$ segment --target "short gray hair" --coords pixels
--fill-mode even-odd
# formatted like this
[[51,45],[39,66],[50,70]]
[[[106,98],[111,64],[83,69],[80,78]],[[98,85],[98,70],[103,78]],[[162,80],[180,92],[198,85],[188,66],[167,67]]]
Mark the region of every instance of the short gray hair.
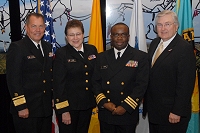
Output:
[[171,15],[173,17],[174,21],[174,23],[176,23],[179,27],[179,23],[178,18],[176,13],[170,10],[164,10],[159,13],[157,15],[155,19],[155,25],[157,25],[158,20],[161,16],[162,17],[166,15]]

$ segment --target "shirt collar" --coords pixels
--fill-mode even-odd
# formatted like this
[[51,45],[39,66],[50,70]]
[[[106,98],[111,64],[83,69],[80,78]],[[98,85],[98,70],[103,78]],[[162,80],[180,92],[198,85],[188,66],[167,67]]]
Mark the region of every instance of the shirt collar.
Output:
[[120,51],[115,48],[114,49],[115,57],[119,56],[117,54],[119,51],[120,53],[121,51],[120,56],[122,56],[124,52],[128,46],[128,44],[125,48],[120,50]]
[[82,46],[80,50],[79,50],[74,47],[73,47],[76,51],[80,51],[84,52],[83,43]]
[[161,38],[160,43],[163,42],[163,44],[165,47],[169,45],[170,43],[175,37],[177,33],[175,35],[168,40],[167,41],[163,41]]
[[32,41],[36,47],[37,48],[38,48],[37,45],[39,44],[41,47],[41,40],[38,42],[40,43],[38,43],[34,41],[30,38],[31,42]]

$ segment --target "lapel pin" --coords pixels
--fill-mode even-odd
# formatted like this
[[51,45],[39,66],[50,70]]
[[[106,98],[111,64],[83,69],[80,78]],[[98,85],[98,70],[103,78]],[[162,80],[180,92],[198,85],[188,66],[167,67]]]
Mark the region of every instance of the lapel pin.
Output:
[[167,50],[170,52],[173,50],[171,49]]

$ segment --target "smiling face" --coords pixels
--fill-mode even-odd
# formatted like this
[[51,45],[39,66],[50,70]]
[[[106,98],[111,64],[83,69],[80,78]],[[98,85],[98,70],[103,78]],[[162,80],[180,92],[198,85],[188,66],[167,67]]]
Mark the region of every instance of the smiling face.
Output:
[[171,14],[167,14],[163,16],[162,16],[157,19],[157,23],[156,27],[158,35],[163,41],[166,41],[173,37],[176,33],[178,29],[178,25],[173,18]]
[[81,29],[82,28],[76,27],[71,27],[73,28],[69,28],[67,31],[67,33],[66,38],[69,44],[74,47],[78,50],[80,50],[82,46],[83,42],[84,35]]
[[28,37],[37,43],[39,43],[39,42],[43,36],[44,35],[45,27],[44,21],[41,17],[31,16],[30,17],[28,23],[26,23],[25,27],[27,35],[28,35]]
[[111,37],[110,35],[111,39],[111,42],[113,47],[114,47],[118,50],[124,49],[128,44],[129,38],[129,31],[127,26],[122,24],[118,24],[114,26],[113,26],[111,30]]

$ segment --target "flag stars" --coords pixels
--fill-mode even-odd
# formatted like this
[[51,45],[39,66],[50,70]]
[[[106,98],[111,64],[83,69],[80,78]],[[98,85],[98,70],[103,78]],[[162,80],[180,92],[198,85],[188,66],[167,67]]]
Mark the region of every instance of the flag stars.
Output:
[[46,27],[50,26],[49,20],[48,22],[47,19],[45,23]]
[[51,45],[52,43],[53,48],[56,47],[55,43],[52,42]]
[[49,42],[49,40],[45,39],[44,40],[44,41]]
[[48,11],[45,15],[46,15],[48,19],[49,16],[50,19],[51,15]]
[[56,38],[53,27],[53,17],[51,13],[52,13],[51,9],[50,0],[39,0],[41,1],[40,4],[40,12],[44,15],[45,23],[46,28],[45,31],[43,39],[44,40],[52,44],[53,47],[53,51],[55,51],[54,49],[56,49]]
[[48,2],[47,1],[46,5],[50,10],[50,6]]
[[45,30],[45,35],[47,36],[51,35],[49,33],[49,31]]
[[40,5],[41,7],[44,6],[44,1],[41,1]]
[[52,14],[50,13],[49,12],[49,17],[52,18]]
[[54,33],[51,35],[53,40],[54,39],[56,38],[56,37]]

